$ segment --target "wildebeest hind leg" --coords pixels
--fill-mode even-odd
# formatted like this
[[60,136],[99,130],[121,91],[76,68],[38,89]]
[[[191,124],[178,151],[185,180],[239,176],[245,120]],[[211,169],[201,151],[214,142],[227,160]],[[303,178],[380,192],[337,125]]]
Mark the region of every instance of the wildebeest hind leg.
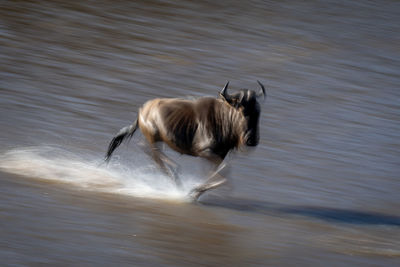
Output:
[[161,151],[159,147],[158,147],[154,144],[155,145],[151,145],[151,151],[150,153],[153,159],[157,164],[162,171],[172,179],[178,188],[182,188],[182,184],[177,172],[178,172],[178,167],[180,166],[170,159]]

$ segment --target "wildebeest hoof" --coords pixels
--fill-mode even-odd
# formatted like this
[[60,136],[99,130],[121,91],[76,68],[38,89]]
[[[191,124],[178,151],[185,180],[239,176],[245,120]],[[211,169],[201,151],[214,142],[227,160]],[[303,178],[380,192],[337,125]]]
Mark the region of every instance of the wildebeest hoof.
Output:
[[191,190],[188,195],[188,196],[190,200],[190,201],[195,202],[197,202],[198,199],[203,192],[202,192],[195,188],[196,189]]
[[218,181],[205,184],[192,189],[188,195],[190,199],[194,202],[198,200],[198,199],[203,193],[207,191],[215,188],[223,184],[228,180],[226,179],[225,178]]

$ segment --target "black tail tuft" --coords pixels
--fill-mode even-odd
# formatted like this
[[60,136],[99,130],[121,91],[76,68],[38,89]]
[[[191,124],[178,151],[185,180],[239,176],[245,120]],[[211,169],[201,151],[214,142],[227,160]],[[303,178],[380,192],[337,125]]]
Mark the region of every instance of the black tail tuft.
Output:
[[121,129],[118,133],[112,140],[109,145],[105,158],[106,163],[107,162],[110,160],[111,156],[114,151],[123,141],[127,139],[131,139],[138,126],[138,121],[136,120],[133,124],[125,127]]

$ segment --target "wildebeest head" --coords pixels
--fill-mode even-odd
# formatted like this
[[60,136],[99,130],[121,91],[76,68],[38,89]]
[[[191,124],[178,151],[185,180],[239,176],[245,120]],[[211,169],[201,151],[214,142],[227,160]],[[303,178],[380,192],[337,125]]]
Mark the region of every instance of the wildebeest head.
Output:
[[247,122],[246,137],[246,146],[254,146],[258,145],[259,139],[259,126],[260,106],[256,98],[263,96],[265,99],[265,88],[261,82],[257,81],[261,88],[258,93],[252,90],[246,89],[242,89],[238,92],[234,94],[228,94],[227,90],[229,83],[228,81],[220,93],[220,96],[230,105],[236,109],[241,111]]

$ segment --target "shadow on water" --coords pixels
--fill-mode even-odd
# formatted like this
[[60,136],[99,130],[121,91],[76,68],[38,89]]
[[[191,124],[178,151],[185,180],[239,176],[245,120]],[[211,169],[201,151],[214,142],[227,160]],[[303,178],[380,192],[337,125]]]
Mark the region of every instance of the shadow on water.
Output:
[[329,222],[334,222],[350,224],[367,225],[377,225],[396,226],[400,227],[400,217],[398,216],[389,215],[375,212],[369,212],[325,207],[309,206],[303,206],[285,205],[248,199],[236,198],[216,199],[218,198],[210,198],[200,201],[202,205],[225,208],[233,210],[263,214],[272,216],[291,215],[297,215],[307,217],[315,218]]

